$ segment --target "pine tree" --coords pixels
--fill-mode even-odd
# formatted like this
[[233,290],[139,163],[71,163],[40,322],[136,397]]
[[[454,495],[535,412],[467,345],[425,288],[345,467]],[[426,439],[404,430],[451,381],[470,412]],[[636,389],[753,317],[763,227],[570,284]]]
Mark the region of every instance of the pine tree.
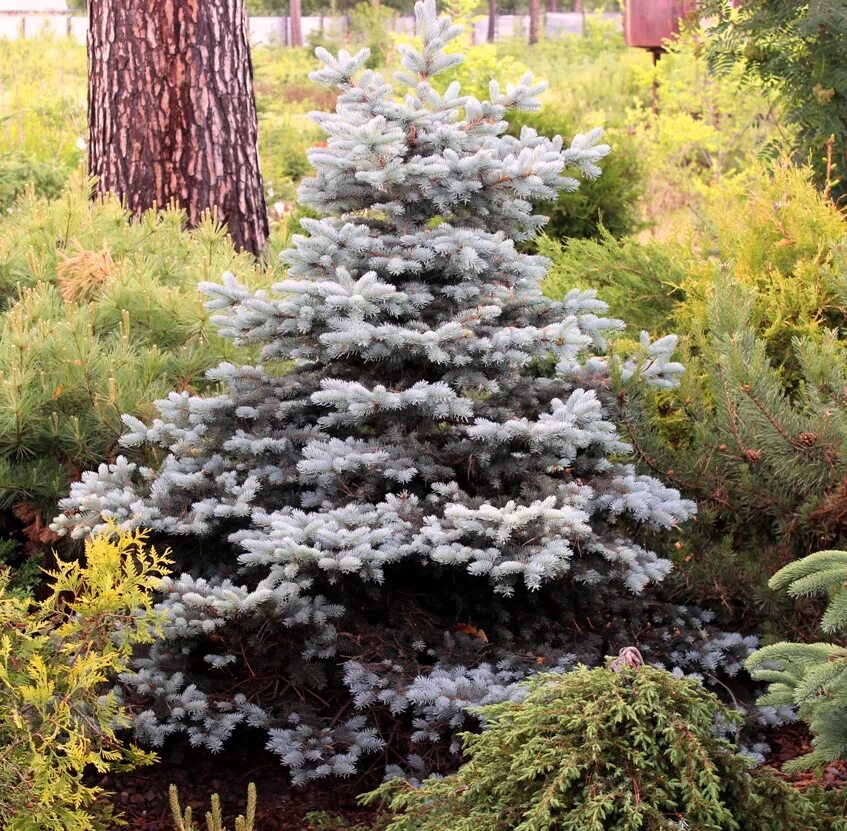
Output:
[[801,770],[830,763],[838,759],[847,759],[847,649],[842,638],[847,634],[847,551],[822,551],[790,564],[775,574],[769,584],[774,590],[787,590],[794,598],[822,594],[830,598],[820,626],[826,635],[841,637],[841,642],[803,644],[795,643],[775,643],[756,651],[747,662],[754,678],[770,683],[769,691],[761,702],[767,705],[785,705],[797,707],[799,713],[809,724],[814,735],[812,752],[785,765],[788,770]]
[[649,660],[711,672],[722,662],[731,670],[749,645],[736,635],[703,642],[697,614],[661,603],[644,590],[667,575],[671,563],[649,548],[651,539],[691,517],[694,505],[622,461],[629,449],[615,430],[611,376],[638,376],[671,386],[682,368],[672,360],[675,338],[643,342],[641,356],[625,363],[608,360],[606,337],[622,328],[591,291],[573,291],[558,303],[541,295],[546,260],[519,252],[514,243],[531,239],[544,221],[530,206],[578,183],[567,171],[595,177],[607,151],[598,131],[576,137],[568,148],[527,128],[517,137],[506,135],[508,108],[534,108],[542,87],[527,77],[504,91],[492,81],[488,101],[462,96],[456,84],[439,94],[430,79],[462,60],[444,49],[460,33],[426,0],[415,7],[423,49],[406,48],[397,82],[403,97],[376,72],[363,69],[369,53],[318,53],[324,65],[313,77],[340,91],[336,113],[315,115],[329,141],[309,155],[317,174],[301,186],[301,202],[327,217],[301,220],[306,231],[287,253],[288,279],[268,291],[250,292],[231,277],[202,285],[222,336],[262,348],[259,366],[221,365],[210,374],[225,390],[215,398],[172,393],[151,425],[127,416],[126,447],[154,445],[165,458],[157,469],[140,468],[126,458],[82,476],[54,527],[78,537],[102,526],[104,516],[175,538],[185,572],[170,582],[160,608],[169,620],[165,635],[124,679],[138,737],[156,745],[180,730],[195,744],[218,750],[238,724],[261,728],[297,782],[355,771],[367,752],[418,770],[445,765],[469,706],[522,696],[521,680],[541,670],[566,669],[637,639]]

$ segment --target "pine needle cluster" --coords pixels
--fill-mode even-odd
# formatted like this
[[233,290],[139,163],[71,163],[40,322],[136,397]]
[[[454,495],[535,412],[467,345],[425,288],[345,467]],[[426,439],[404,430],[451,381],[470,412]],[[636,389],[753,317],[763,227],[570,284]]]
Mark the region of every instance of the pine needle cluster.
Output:
[[224,232],[210,219],[189,233],[179,212],[150,213],[132,225],[116,199],[89,200],[89,184],[78,180],[70,183],[58,198],[46,201],[31,194],[19,201],[14,214],[0,220],[0,456],[0,508],[6,510],[6,528],[23,528],[34,547],[54,540],[45,522],[82,468],[113,458],[122,427],[121,414],[150,415],[155,401],[175,389],[203,391],[215,387],[204,373],[223,359],[240,354],[211,327],[195,289],[198,281],[225,270],[235,271],[248,281],[262,278],[249,258],[235,253]]
[[793,771],[826,765],[838,759],[847,759],[847,635],[847,551],[830,550],[818,552],[783,568],[772,577],[769,584],[772,589],[786,591],[794,597],[825,596],[829,601],[821,622],[821,630],[835,639],[831,642],[815,643],[775,643],[758,650],[748,659],[747,664],[754,678],[769,683],[768,693],[761,700],[764,705],[787,705],[796,707],[800,715],[808,722],[813,733],[813,748],[811,752],[786,764],[786,770]]

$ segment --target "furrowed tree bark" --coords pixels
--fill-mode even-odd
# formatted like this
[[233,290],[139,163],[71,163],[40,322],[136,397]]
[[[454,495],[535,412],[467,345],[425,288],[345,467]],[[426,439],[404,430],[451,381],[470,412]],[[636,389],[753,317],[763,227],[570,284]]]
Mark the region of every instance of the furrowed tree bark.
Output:
[[98,191],[116,193],[135,217],[151,207],[163,208],[173,203],[186,212],[190,226],[198,224],[206,211],[215,210],[218,220],[226,224],[236,246],[258,254],[265,246],[268,233],[267,212],[258,158],[258,130],[244,0],[89,0],[89,172],[98,179]]

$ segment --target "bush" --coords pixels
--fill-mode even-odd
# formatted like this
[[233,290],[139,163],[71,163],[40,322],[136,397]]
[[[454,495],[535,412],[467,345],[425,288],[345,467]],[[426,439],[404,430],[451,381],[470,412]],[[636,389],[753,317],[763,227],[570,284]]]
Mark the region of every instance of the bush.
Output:
[[9,212],[19,197],[31,186],[36,196],[50,198],[55,198],[60,194],[68,176],[68,172],[30,157],[23,153],[17,152],[0,156],[0,214]]
[[52,541],[42,517],[50,516],[80,470],[100,461],[113,459],[124,413],[151,414],[152,402],[175,389],[205,390],[215,387],[204,374],[222,359],[240,354],[210,328],[196,293],[197,281],[230,269],[249,280],[264,280],[248,255],[237,255],[226,235],[209,220],[192,232],[184,231],[184,217],[177,212],[149,213],[133,224],[116,199],[89,201],[89,185],[75,181],[55,201],[25,196],[13,215],[0,220],[0,370],[0,503],[7,528],[22,529],[35,546]]
[[[797,708],[801,717],[808,722],[813,734],[813,751],[785,765],[787,770],[796,771],[829,764],[838,759],[847,759],[847,647],[838,643],[799,644],[782,642],[770,645],[755,652],[748,660],[748,666],[754,679],[769,683],[769,693],[760,700],[763,705],[789,705]],[[821,623],[822,632],[831,636],[847,636],[847,551],[822,551],[788,565],[771,578],[769,585],[774,590],[787,590],[793,597],[805,597],[816,594],[828,597],[828,606]]]
[[39,603],[6,591],[8,573],[0,574],[0,739],[0,822],[5,831],[92,831],[111,819],[103,805],[94,804],[102,790],[85,784],[82,775],[89,767],[101,772],[151,763],[153,756],[118,741],[115,731],[128,724],[125,712],[108,684],[127,668],[136,645],[149,643],[160,628],[151,614],[152,596],[169,564],[167,556],[147,548],[144,532],[103,534],[86,544],[85,564],[61,563],[48,575],[52,582],[48,596]]
[[384,798],[392,815],[387,831],[534,831],[541,828],[562,831],[671,831],[678,829],[726,831],[797,831],[847,826],[831,814],[826,818],[817,807],[766,769],[753,770],[730,742],[715,735],[715,717],[732,726],[737,718],[695,680],[680,679],[667,672],[648,667],[618,671],[581,667],[563,675],[543,675],[528,683],[524,700],[479,708],[486,729],[479,735],[463,735],[466,762],[453,777],[426,780],[419,788],[405,782],[391,781],[364,798],[369,802]]
[[71,38],[41,36],[34,38],[3,40],[0,44],[0,156],[22,153],[31,164],[40,163],[65,172],[66,176],[79,168],[84,160],[84,138],[87,134],[86,97],[86,50],[84,45]]
[[[643,178],[637,150],[631,139],[621,136],[612,145],[612,152],[604,165],[602,177],[585,180],[577,190],[560,192],[555,201],[539,203],[535,206],[536,210],[550,218],[544,228],[545,234],[555,240],[597,238],[602,236],[604,230],[616,238],[633,232],[640,227],[640,201],[644,192]],[[536,113],[518,112],[510,115],[510,134],[517,136],[524,127],[529,127],[546,136],[562,135],[567,141],[574,133],[573,126],[560,116],[554,107],[545,107]]]
[[847,74],[847,20],[841,0],[819,0],[813,3],[793,3],[782,0],[763,0],[745,3],[736,10],[720,0],[709,0],[705,10],[715,13],[717,18],[709,44],[711,62],[718,70],[738,72],[758,81],[776,92],[789,120],[797,129],[797,139],[794,148],[799,162],[813,164],[817,183],[829,195],[842,201],[847,194],[847,92],[844,85]]

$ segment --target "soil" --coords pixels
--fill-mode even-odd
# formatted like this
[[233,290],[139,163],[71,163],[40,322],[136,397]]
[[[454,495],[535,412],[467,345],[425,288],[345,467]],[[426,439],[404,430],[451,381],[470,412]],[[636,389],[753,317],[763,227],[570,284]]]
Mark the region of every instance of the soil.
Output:
[[781,777],[789,781],[801,790],[817,786],[827,789],[847,788],[847,759],[834,763],[819,771],[810,771],[794,774],[786,774],[781,769],[785,763],[807,753],[812,749],[809,732],[804,724],[791,724],[773,730],[768,738],[773,752],[766,763],[778,770]]
[[330,831],[327,825],[315,825],[306,818],[311,812],[326,812],[338,817],[338,831],[347,826],[369,826],[374,814],[373,810],[356,807],[354,789],[348,785],[298,790],[291,787],[286,770],[274,755],[253,749],[240,752],[229,752],[213,755],[204,750],[190,752],[190,765],[173,753],[154,765],[129,772],[96,776],[92,780],[110,794],[107,799],[126,823],[125,831],[175,831],[167,792],[171,783],[177,786],[182,807],[191,806],[197,827],[206,830],[204,816],[210,805],[210,796],[219,793],[226,828],[233,829],[235,817],[245,812],[248,783],[253,782],[257,790],[256,831]]

